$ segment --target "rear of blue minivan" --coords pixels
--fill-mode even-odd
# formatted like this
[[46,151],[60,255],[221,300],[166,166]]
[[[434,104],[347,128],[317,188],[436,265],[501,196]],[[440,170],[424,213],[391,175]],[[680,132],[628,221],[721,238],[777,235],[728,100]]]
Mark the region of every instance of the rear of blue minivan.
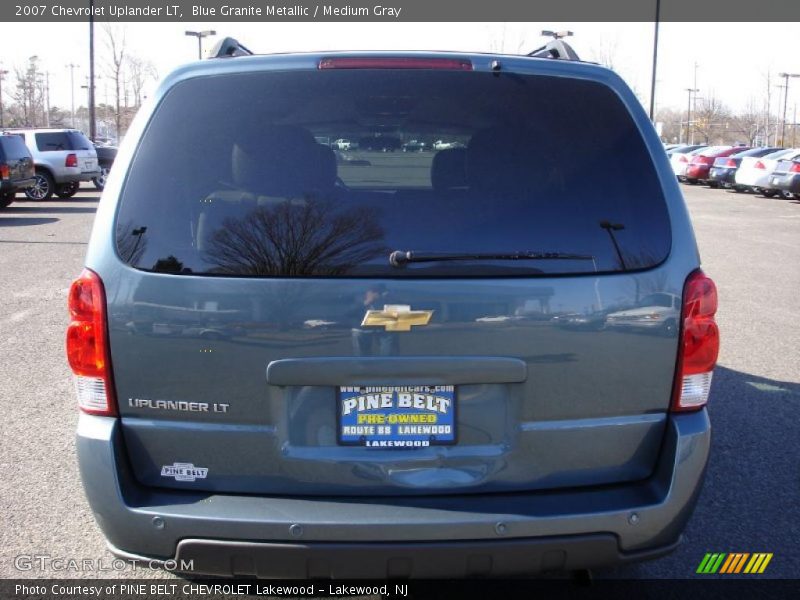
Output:
[[[674,547],[694,505],[707,461],[709,432],[706,403],[718,346],[714,284],[702,273],[688,216],[661,144],[629,89],[611,71],[591,65],[505,56],[432,54],[341,54],[246,57],[200,62],[173,73],[127,136],[101,201],[84,272],[72,287],[67,350],[79,397],[78,453],[87,498],[113,550],[122,556],[190,560],[196,572],[221,575],[316,577],[416,577],[498,575],[585,568],[659,556]],[[393,151],[413,140],[425,144],[419,152]],[[345,150],[326,141],[337,139],[360,140]],[[627,323],[609,328],[609,314]],[[648,303],[665,294],[676,302]]]

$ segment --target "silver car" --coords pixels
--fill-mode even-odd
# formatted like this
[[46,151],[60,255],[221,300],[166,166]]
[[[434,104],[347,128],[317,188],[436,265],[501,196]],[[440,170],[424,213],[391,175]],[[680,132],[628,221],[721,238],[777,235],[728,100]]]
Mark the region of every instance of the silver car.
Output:
[[7,129],[3,131],[21,136],[24,140],[33,157],[35,165],[35,183],[24,192],[30,200],[48,200],[54,194],[60,198],[70,198],[78,191],[80,182],[89,181],[100,176],[101,172],[94,146],[82,132],[72,129]]

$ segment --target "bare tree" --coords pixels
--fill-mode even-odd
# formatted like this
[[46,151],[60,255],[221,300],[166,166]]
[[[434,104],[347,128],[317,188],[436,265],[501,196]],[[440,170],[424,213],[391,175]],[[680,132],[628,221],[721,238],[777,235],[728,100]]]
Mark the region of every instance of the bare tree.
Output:
[[[45,74],[40,70],[37,56],[31,56],[26,68],[20,67],[15,68],[16,88],[12,96],[21,111],[22,125],[35,127],[45,122],[44,114],[45,110]],[[39,115],[43,116],[42,121],[39,120]]]
[[124,75],[123,71],[126,63],[126,33],[125,29],[116,28],[107,23],[104,27],[106,38],[106,49],[108,53],[106,59],[108,75],[114,82],[115,118],[116,135],[119,137],[122,133],[122,96],[124,85]]
[[151,61],[132,55],[128,57],[128,71],[134,106],[138,108],[141,104],[143,99],[143,89],[148,81],[157,79],[158,73],[154,65]]
[[601,38],[601,39],[597,47],[592,49],[591,55],[593,61],[613,70],[615,67],[618,42],[617,38],[610,40]]
[[748,102],[743,111],[737,114],[730,119],[729,124],[731,132],[740,136],[751,146],[755,145],[763,132],[763,116],[755,99],[751,97]]
[[661,108],[657,110],[656,118],[656,122],[663,123],[663,129],[661,135],[662,139],[669,143],[676,142],[680,139],[684,115],[683,111],[677,110],[670,108]]
[[709,143],[715,129],[720,130],[725,127],[722,122],[727,120],[730,115],[729,111],[725,105],[718,99],[713,91],[709,91],[706,97],[701,99],[700,103],[694,115],[693,122],[694,130],[703,136],[705,143]]
[[214,272],[228,274],[270,276],[324,276],[346,274],[354,267],[388,251],[383,244],[384,232],[375,213],[367,208],[355,208],[337,211],[334,203],[306,198],[302,204],[294,204],[287,200],[272,207],[259,207],[238,219],[228,217],[210,238],[210,249],[206,253],[206,260],[215,265]]
[[490,33],[489,51],[495,53],[508,53],[525,54],[538,46],[528,47],[527,39],[523,31],[517,31],[513,38],[509,35],[507,23],[503,23],[502,28],[499,33],[499,37],[494,33]]

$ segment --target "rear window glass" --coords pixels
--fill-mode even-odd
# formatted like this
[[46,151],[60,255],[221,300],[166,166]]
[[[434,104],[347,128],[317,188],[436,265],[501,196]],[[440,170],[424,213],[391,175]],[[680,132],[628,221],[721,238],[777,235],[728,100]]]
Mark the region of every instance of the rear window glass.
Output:
[[[192,79],[176,85],[160,103],[141,141],[122,192],[116,227],[117,248],[122,259],[138,269],[183,274],[271,277],[427,277],[526,276],[620,271],[652,267],[668,256],[671,236],[662,190],[648,151],[628,111],[613,90],[594,82],[557,77],[421,70],[330,70],[234,74]],[[398,266],[389,259],[397,251],[416,260]]]
[[0,135],[0,157],[7,159],[18,159],[30,157],[30,153],[22,138],[17,135]]
[[755,148],[754,149],[750,149],[733,154],[732,157],[741,158],[745,157],[754,156],[759,157],[771,152],[775,149]]
[[44,152],[51,151],[64,151],[87,150],[90,148],[91,144],[85,136],[78,132],[64,131],[62,132],[44,132],[35,134],[36,143],[39,150]]

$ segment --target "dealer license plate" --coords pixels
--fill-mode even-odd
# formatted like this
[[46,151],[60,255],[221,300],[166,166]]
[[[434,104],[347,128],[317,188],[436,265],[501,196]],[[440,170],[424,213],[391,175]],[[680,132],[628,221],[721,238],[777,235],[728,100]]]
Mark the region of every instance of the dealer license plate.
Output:
[[343,445],[353,445],[374,448],[416,448],[434,445],[451,445],[456,443],[456,406],[455,387],[451,385],[435,386],[343,386],[339,388],[337,402],[338,426],[338,442]]

